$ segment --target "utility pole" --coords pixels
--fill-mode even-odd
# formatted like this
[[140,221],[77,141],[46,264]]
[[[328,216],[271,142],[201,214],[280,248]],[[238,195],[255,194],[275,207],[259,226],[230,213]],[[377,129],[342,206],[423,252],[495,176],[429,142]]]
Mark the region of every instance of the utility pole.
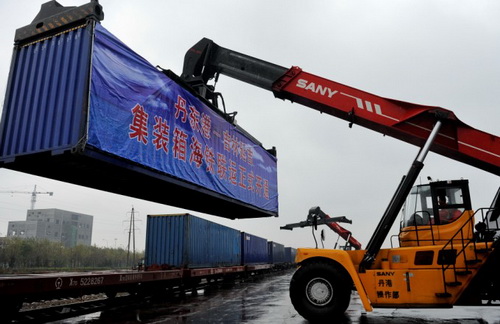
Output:
[[131,236],[132,238],[133,249],[132,266],[134,266],[136,262],[135,257],[135,250],[136,252],[135,245],[135,211],[133,206],[132,209],[130,213],[129,226],[128,236],[127,257],[127,264],[130,265],[130,252]]

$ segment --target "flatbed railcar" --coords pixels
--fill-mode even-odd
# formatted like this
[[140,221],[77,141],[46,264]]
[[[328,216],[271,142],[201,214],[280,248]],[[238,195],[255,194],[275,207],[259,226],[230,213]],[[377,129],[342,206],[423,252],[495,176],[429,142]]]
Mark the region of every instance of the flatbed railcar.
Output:
[[[63,272],[39,274],[7,275],[0,275],[0,305],[11,313],[21,309],[23,303],[82,296],[94,294],[104,294],[109,298],[113,298],[119,293],[127,293],[131,295],[150,296],[176,292],[183,293],[189,291],[195,291],[203,286],[220,280],[229,281],[246,278],[259,274],[287,268],[295,264],[289,259],[275,259],[267,250],[269,243],[283,247],[283,244],[268,241],[245,232],[241,232],[189,214],[173,214],[148,217],[148,225],[146,251],[146,263],[135,270],[115,270],[80,272]],[[221,232],[238,235],[237,248],[222,245],[227,251],[223,253],[213,248],[207,252],[216,256],[224,256],[223,261],[238,260],[228,265],[215,262],[208,264],[211,266],[200,266],[200,257],[196,249],[184,249],[185,245],[200,244],[199,240],[202,228],[216,228],[204,236],[202,241],[221,240]],[[167,254],[180,255],[184,253],[185,261],[174,263],[155,263],[151,260],[173,260],[157,254]],[[171,232],[177,233],[184,243],[174,246],[165,245]],[[240,239],[248,242],[249,238],[253,240],[263,240],[265,244],[241,244]],[[190,222],[189,227],[193,229],[192,235],[186,234],[184,222]],[[268,259],[249,257],[263,253],[262,246]],[[150,256],[154,251],[156,258]],[[153,242],[156,247],[151,249]],[[229,256],[228,251],[234,254]]]
[[273,270],[279,265],[273,264],[254,264],[256,265],[187,269],[155,270],[114,270],[83,272],[65,272],[38,274],[8,275],[0,275],[0,303],[3,309],[17,312],[25,302],[32,302],[55,299],[77,297],[94,294],[106,294],[110,299],[120,293],[126,293],[143,296],[156,295],[174,290],[187,291],[198,288],[202,282],[210,282],[223,279],[245,278],[256,274]]

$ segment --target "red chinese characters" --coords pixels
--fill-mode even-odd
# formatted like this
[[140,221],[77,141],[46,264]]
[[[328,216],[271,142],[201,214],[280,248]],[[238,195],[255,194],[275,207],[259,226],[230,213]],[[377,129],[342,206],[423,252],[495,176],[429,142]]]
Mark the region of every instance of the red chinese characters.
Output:
[[243,162],[245,162],[250,165],[253,165],[253,148],[237,138],[237,136],[230,134],[227,130],[223,132],[223,146],[225,151],[232,153],[232,155],[239,159]]
[[173,150],[174,158],[182,161],[186,161],[187,149],[187,139],[188,135],[183,131],[175,126],[173,137],[174,135],[173,142]]
[[164,153],[168,153],[169,149],[168,150],[169,138],[169,132],[170,128],[166,120],[159,116],[155,116],[154,118],[155,120],[155,124],[153,130],[153,140],[152,140],[154,147],[155,145],[156,150],[163,149]]
[[236,185],[237,183],[237,175],[236,162],[231,160],[230,161],[229,166],[228,171],[229,169],[229,180],[231,184]]
[[174,105],[175,109],[175,119],[179,119],[180,116],[181,118],[182,123],[185,123],[187,120],[187,116],[186,101],[183,97],[182,98],[179,94],[177,98],[177,103]]
[[215,166],[214,168],[215,163],[215,159],[214,150],[208,146],[206,146],[204,152],[204,159],[206,163],[206,171],[212,173],[210,174],[214,174],[215,172]]
[[206,139],[210,139],[211,137],[211,120],[210,116],[204,113],[203,112],[201,119],[201,133]]
[[190,109],[189,118],[190,125],[192,130],[195,131],[200,131],[200,114],[197,109],[193,106],[190,106],[189,109]]
[[244,166],[239,166],[239,174],[240,174],[239,178],[239,182],[238,184],[241,188],[246,189],[247,187],[245,182],[246,178],[246,168],[242,167]]
[[190,150],[191,148],[190,159],[190,163],[192,163],[198,168],[200,168],[202,164],[203,160],[202,144],[201,144],[195,136],[192,136],[191,139]]
[[[173,110],[169,125],[168,115],[164,116],[155,115],[152,126],[148,126],[149,120],[149,114],[142,105],[136,104],[131,110],[132,118],[129,127],[129,137],[144,145],[151,145],[158,151],[169,154],[177,161],[183,162],[203,171],[208,175],[228,183],[240,192],[249,192],[254,196],[269,199],[269,181],[254,172],[254,151],[252,145],[239,138],[240,134],[231,130],[218,127],[213,130],[211,116],[191,104],[179,94],[176,101],[173,105]],[[152,128],[152,139],[150,144],[148,127]],[[217,152],[216,147],[223,151]],[[216,143],[222,143],[221,147]]]
[[133,119],[131,124],[129,127],[130,131],[129,134],[129,138],[133,139],[134,137],[138,141],[144,144],[148,144],[148,115],[145,111],[143,106],[136,104],[131,110],[133,115]]
[[225,155],[220,153],[217,153],[217,174],[220,180],[221,179],[227,179],[227,161]]

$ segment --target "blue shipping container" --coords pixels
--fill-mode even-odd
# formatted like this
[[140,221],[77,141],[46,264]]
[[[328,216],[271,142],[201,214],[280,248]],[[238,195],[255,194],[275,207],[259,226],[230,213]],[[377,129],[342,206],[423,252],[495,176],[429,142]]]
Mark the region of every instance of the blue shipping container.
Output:
[[184,86],[173,73],[163,73],[124,44],[97,22],[90,23],[63,31],[54,35],[42,35],[27,44],[15,44],[0,127],[0,167],[6,168],[125,195],[230,218],[246,218],[276,216],[278,212],[276,159],[255,140],[240,128],[226,121],[217,109],[208,105]]
[[169,215],[148,215],[145,253],[145,265],[150,266],[154,265],[181,268],[196,268],[209,267],[232,266],[240,265],[241,259],[241,235],[239,231],[201,218],[188,214],[173,214]]
[[295,263],[296,252],[296,248],[286,247],[284,248],[285,258],[285,262],[288,263]]
[[269,240],[268,244],[268,248],[269,262],[272,264],[278,264],[285,263],[285,248],[283,244],[277,243]]
[[16,157],[48,151],[61,152],[75,147],[84,135],[88,102],[89,79],[93,29],[91,24],[27,46],[15,47],[9,78],[0,128],[0,156],[2,160],[8,162],[13,161]]
[[241,232],[242,261],[242,265],[259,264],[265,264],[269,263],[268,247],[268,243],[267,239],[262,238],[245,232]]

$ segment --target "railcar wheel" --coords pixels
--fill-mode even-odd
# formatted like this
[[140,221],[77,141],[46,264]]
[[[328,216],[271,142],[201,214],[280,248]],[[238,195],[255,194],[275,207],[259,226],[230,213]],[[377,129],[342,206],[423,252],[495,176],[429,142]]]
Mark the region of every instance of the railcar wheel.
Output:
[[351,279],[333,264],[325,262],[315,262],[301,266],[295,273],[292,278],[290,285],[290,296],[292,303],[299,314],[310,321],[322,321],[327,319],[331,320],[335,316],[339,316],[343,314],[349,305],[352,284]]

